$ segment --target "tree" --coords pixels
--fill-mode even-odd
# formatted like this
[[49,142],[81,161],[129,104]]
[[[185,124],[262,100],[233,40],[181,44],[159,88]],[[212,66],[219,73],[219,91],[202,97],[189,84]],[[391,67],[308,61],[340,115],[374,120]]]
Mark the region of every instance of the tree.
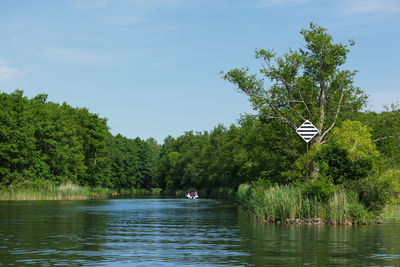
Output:
[[386,107],[386,110],[380,113],[370,111],[361,113],[358,119],[364,123],[372,128],[372,135],[373,141],[376,145],[380,153],[380,159],[384,161],[384,167],[400,168],[400,155],[399,151],[400,147],[400,105],[393,103],[390,107]]
[[[311,23],[309,29],[300,30],[305,42],[304,47],[297,50],[291,50],[278,58],[272,50],[255,50],[256,58],[262,61],[260,72],[263,77],[259,78],[256,74],[249,74],[249,68],[233,69],[222,75],[224,79],[236,85],[239,91],[249,96],[254,109],[258,111],[261,118],[269,120],[276,119],[285,123],[295,130],[303,121],[307,119],[313,122],[319,130],[319,134],[315,139],[317,143],[324,143],[329,133],[338,121],[347,118],[360,110],[366,102],[367,98],[363,91],[352,84],[356,72],[340,68],[346,61],[349,47],[355,45],[351,39],[347,45],[333,43],[333,37],[321,26]],[[268,79],[271,83],[267,84],[263,80]]]

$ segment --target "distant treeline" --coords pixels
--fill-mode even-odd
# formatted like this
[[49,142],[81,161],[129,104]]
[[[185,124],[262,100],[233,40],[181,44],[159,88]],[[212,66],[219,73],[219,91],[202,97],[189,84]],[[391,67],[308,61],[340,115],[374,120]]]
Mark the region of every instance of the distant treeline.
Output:
[[156,178],[159,147],[154,140],[129,139],[120,135],[112,136],[107,125],[107,120],[89,112],[86,108],[74,108],[65,103],[61,105],[47,101],[47,95],[42,94],[30,99],[23,95],[23,91],[17,90],[10,94],[0,93],[0,181],[2,187],[18,187],[39,185],[50,182],[56,184],[71,183],[93,187],[110,187],[115,189],[138,187],[149,188],[158,186]]
[[[208,132],[188,132],[176,138],[168,136],[161,145],[154,140],[129,139],[120,135],[113,136],[109,131],[107,120],[91,113],[86,108],[74,108],[65,103],[61,105],[47,101],[47,95],[42,94],[30,99],[23,95],[23,91],[17,90],[11,94],[0,93],[0,181],[2,187],[7,187],[39,184],[46,180],[55,184],[72,183],[84,186],[113,188],[117,190],[139,188],[185,189],[189,187],[208,188],[225,187],[236,188],[241,184],[258,180],[262,180],[272,184],[296,184],[304,181],[304,164],[305,142],[290,128],[276,120],[264,120],[254,116],[243,116],[238,123],[227,128],[221,125]],[[379,113],[373,112],[361,112],[354,115],[354,120],[368,126],[368,140],[352,140],[356,142],[372,143],[377,146],[366,151],[373,154],[354,156],[336,141],[311,157],[311,163],[319,164],[320,175],[327,175],[334,184],[341,184],[349,180],[360,180],[374,173],[383,172],[389,169],[398,169],[400,165],[400,137],[400,110],[394,107],[392,110]],[[360,127],[352,123],[348,124],[354,131],[359,131]],[[332,134],[332,141],[335,135],[340,139],[340,131]],[[370,151],[379,151],[379,158]]]

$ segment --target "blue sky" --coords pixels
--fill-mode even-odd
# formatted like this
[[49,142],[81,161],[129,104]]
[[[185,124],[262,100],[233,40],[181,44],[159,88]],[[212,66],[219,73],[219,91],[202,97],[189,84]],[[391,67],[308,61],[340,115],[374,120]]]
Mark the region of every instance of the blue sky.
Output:
[[219,71],[248,66],[257,73],[259,64],[254,57],[255,48],[273,49],[280,55],[290,47],[295,49],[304,44],[299,31],[314,22],[328,29],[335,42],[345,42],[352,38],[356,43],[349,55],[346,68],[359,71],[355,83],[370,95],[368,110],[381,111],[384,105],[400,100],[400,1],[396,0],[175,0],[61,0],[54,1],[0,0],[0,90],[7,93],[21,88],[29,98],[43,92],[49,95],[49,101],[60,103],[65,102],[75,107],[86,107],[92,112],[106,118],[113,134],[119,133],[130,138],[139,137],[143,139],[154,137],[161,143],[168,134],[176,137],[187,131],[200,131],[209,130],[221,123],[227,126],[236,122],[240,114],[253,112],[245,95],[237,93],[232,85],[222,80]]

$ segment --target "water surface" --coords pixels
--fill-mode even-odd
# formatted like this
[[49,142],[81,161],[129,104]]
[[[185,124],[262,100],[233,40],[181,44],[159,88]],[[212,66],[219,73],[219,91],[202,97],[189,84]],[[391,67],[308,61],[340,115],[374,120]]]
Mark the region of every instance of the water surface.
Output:
[[400,266],[400,225],[340,226],[275,225],[258,223],[250,218],[242,209],[233,203],[215,200],[163,199],[144,198],[138,199],[89,200],[81,201],[0,201],[0,266],[40,265],[45,266],[218,266]]

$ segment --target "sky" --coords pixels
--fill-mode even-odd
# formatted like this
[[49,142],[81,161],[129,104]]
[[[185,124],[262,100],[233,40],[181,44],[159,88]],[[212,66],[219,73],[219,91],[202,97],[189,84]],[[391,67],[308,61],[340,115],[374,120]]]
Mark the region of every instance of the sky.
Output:
[[368,110],[382,111],[384,106],[400,100],[400,0],[56,0],[17,0],[0,0],[0,91],[9,93],[17,89],[24,90],[26,96],[33,97],[42,93],[48,94],[48,101],[59,103],[65,102],[74,107],[87,107],[89,111],[107,119],[112,134],[121,134],[129,138],[154,138],[160,143],[169,135],[177,137],[188,131],[210,131],[219,124],[229,125],[236,122],[240,115],[246,113],[255,114],[246,96],[237,92],[234,86],[221,78],[220,72],[248,66],[253,73],[258,73],[261,63],[254,58],[255,49],[273,49],[279,55],[302,46],[305,42],[299,32],[312,22],[327,28],[336,43],[354,40],[356,45],[351,48],[345,68],[359,71],[354,83],[369,95]]

